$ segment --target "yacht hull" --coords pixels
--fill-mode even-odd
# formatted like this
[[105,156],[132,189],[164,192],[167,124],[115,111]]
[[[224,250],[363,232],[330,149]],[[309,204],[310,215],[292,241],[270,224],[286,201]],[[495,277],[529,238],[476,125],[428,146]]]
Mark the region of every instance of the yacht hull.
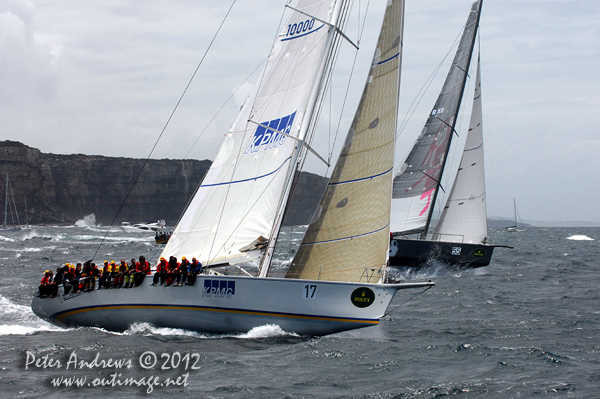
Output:
[[32,309],[36,315],[54,324],[65,327],[92,326],[117,331],[125,330],[134,323],[150,323],[158,327],[178,328],[213,333],[247,332],[255,327],[271,324],[279,325],[283,330],[304,335],[324,335],[379,324],[396,292],[400,289],[432,286],[434,283],[370,284],[331,282],[304,280],[203,275],[198,277],[194,286],[171,287],[149,286],[150,276],[138,287],[130,289],[106,289],[64,296],[61,286],[57,298],[33,298]]
[[390,243],[390,253],[389,262],[390,266],[428,267],[432,261],[437,261],[452,266],[464,268],[476,268],[489,265],[491,260],[494,248],[499,246],[493,245],[462,243],[408,239],[392,239]]

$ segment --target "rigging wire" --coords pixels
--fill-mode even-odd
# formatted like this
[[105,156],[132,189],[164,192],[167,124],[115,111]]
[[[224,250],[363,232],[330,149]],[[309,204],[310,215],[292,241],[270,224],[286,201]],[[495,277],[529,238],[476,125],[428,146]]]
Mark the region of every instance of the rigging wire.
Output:
[[205,126],[198,136],[189,148],[189,149],[184,158],[188,158],[192,150],[199,140],[201,138],[208,128],[221,112],[225,107],[238,92],[243,86],[266,61],[267,59],[266,57],[247,77],[233,92],[228,99],[224,102],[211,119]]
[[[332,157],[336,142],[339,134],[339,130],[342,122],[343,112],[344,111],[346,102],[348,97],[352,79],[354,75],[354,69],[356,65],[357,55],[358,57],[358,51],[356,51],[354,57],[350,74],[350,76],[342,104],[342,108],[340,112],[340,117],[339,117],[335,135],[333,145],[330,150],[328,161],[331,162]],[[367,3],[363,20],[362,28],[359,29],[359,37],[357,43],[359,46],[364,32],[367,16],[370,4],[370,0]]]
[[145,160],[139,172],[127,193],[121,205],[115,215],[105,234],[97,248],[91,260],[95,258],[100,248],[103,244],[107,236],[136,184],[147,164],[168,126],[190,86],[199,69],[211,48],[215,40],[228,17],[237,0],[233,0],[233,1],[215,34],[212,39],[190,79],[175,106],[151,150],[148,156]]
[[[414,295],[413,295],[406,300],[400,304],[396,306],[384,314],[382,318],[386,316],[400,308],[407,303],[412,300],[429,290],[434,286],[428,286],[422,291]],[[428,281],[431,282],[431,280]]]

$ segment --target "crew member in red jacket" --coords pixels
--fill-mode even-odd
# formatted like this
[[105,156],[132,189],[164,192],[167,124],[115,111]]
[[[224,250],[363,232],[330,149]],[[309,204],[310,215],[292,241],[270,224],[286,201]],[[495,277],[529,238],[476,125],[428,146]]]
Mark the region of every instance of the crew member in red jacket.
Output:
[[169,286],[175,282],[174,286],[178,285],[177,281],[179,281],[181,276],[180,264],[175,256],[171,256],[168,263],[167,268],[167,278],[165,286]]
[[136,262],[135,259],[132,259],[132,268],[135,264],[134,285],[136,287],[141,285],[146,275],[151,275],[151,270],[150,265],[143,255],[139,257],[139,262]]
[[156,286],[156,285],[160,278],[160,285],[164,285],[165,279],[167,272],[167,263],[164,257],[161,257],[160,260],[159,264],[157,265],[155,274],[154,274],[152,286]]
[[53,286],[52,288],[53,280],[53,274],[51,270],[46,270],[42,279],[39,287],[40,297],[44,298],[51,295],[53,291]]

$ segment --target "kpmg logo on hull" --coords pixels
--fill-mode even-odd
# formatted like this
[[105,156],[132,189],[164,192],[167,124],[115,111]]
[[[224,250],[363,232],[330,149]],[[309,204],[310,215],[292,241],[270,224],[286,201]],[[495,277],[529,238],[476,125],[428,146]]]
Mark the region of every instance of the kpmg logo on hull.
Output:
[[230,298],[235,295],[235,281],[223,280],[215,280],[206,279],[204,282],[204,286],[202,294],[203,297],[209,297]]
[[278,132],[289,134],[296,112],[295,112],[290,115],[269,121],[263,122],[258,126],[252,138],[250,143],[243,154],[256,153],[262,148],[266,151],[277,147],[285,142],[286,136]]

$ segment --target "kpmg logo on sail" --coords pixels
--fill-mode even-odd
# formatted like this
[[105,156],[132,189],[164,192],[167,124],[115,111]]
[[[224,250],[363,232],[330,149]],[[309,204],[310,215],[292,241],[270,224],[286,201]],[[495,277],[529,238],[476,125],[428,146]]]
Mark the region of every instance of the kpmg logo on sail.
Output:
[[243,154],[255,153],[264,147],[264,150],[268,150],[283,144],[285,142],[286,136],[278,132],[289,134],[296,112],[284,117],[261,123],[257,128],[250,143]]
[[223,280],[215,280],[206,279],[204,282],[204,286],[202,294],[203,297],[208,297],[231,298],[235,293],[235,281]]

